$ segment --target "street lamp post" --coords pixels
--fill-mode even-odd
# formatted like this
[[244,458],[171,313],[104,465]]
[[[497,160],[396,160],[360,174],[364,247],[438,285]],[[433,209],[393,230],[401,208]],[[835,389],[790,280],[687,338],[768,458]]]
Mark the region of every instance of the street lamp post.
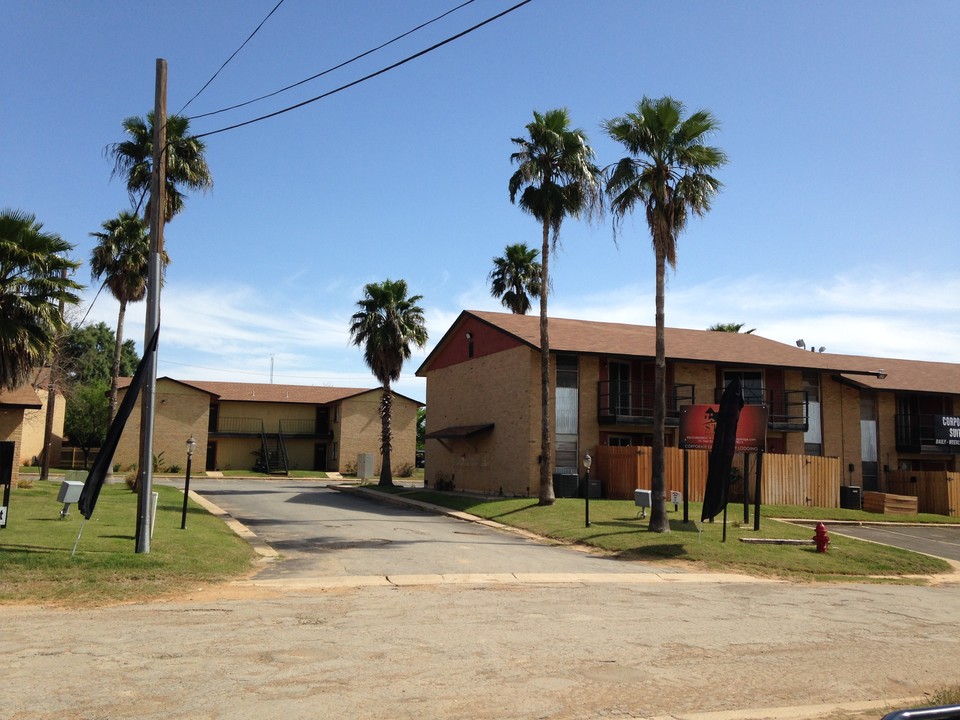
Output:
[[182,511],[181,529],[186,529],[186,520],[188,501],[190,480],[192,457],[196,445],[196,441],[192,435],[186,440],[187,458],[185,479],[184,496]]
[[590,470],[592,463],[592,459],[588,452],[583,459],[583,464],[586,470],[585,489],[585,527],[587,528],[591,527],[589,512],[590,486]]

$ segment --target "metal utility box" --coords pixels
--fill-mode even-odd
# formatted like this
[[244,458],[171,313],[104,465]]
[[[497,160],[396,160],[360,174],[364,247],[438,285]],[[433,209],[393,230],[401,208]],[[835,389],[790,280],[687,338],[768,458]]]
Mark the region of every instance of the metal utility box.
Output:
[[844,509],[851,509],[860,510],[862,507],[862,495],[860,486],[846,485],[848,486],[840,486],[840,507]]
[[70,504],[78,502],[83,489],[84,483],[82,482],[63,480],[58,495],[58,502],[64,503],[63,507],[60,512],[60,520],[64,519],[69,513]]
[[635,502],[635,506],[640,507],[641,509],[639,517],[645,517],[646,508],[651,507],[651,503],[652,491],[643,489],[635,489],[634,494]]
[[562,498],[570,498],[577,497],[579,488],[579,478],[575,470],[571,471],[569,469],[559,468],[552,475],[554,493],[555,497]]
[[374,453],[362,453],[357,455],[357,478],[364,480],[371,479],[375,475]]
[[79,501],[84,483],[72,481],[62,481],[57,500],[58,502],[69,503],[75,503]]

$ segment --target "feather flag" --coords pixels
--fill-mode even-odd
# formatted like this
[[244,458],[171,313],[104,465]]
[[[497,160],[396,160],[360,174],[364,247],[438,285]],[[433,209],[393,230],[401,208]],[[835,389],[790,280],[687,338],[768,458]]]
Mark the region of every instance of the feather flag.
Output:
[[145,378],[147,367],[147,360],[157,346],[159,327],[154,333],[147,347],[107,433],[106,437],[81,491],[78,508],[85,519],[90,519],[105,480],[125,424],[135,405]]
[[726,504],[729,481],[733,458],[736,448],[736,436],[740,413],[744,404],[740,379],[736,378],[727,385],[722,394],[719,409],[715,416],[716,424],[713,442],[709,457],[709,463],[702,512],[701,521],[705,521],[714,517],[721,512]]

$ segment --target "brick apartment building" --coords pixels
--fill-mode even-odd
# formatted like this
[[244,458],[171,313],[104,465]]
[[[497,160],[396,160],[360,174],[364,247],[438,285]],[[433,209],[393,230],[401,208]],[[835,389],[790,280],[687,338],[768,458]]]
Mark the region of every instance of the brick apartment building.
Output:
[[[667,328],[666,333],[667,375],[667,446],[677,446],[681,406],[716,403],[724,385],[736,376],[742,381],[746,403],[767,405],[766,453],[839,457],[843,483],[867,490],[885,490],[885,475],[892,471],[959,471],[960,438],[951,438],[949,431],[960,427],[960,365],[820,353],[766,339],[757,335]],[[453,480],[458,489],[536,496],[539,480],[540,428],[539,317],[464,310],[416,372],[427,380],[426,480],[433,485],[437,479]],[[552,318],[549,325],[551,352],[551,404],[555,471],[580,468],[580,457],[600,446],[652,444],[655,331],[653,327]]]

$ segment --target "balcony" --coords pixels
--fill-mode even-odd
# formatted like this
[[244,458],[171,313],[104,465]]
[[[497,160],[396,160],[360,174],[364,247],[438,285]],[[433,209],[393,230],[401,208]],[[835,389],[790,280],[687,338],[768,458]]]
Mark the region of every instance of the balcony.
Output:
[[960,446],[947,444],[941,440],[938,444],[938,423],[942,430],[942,415],[919,413],[904,413],[895,415],[896,448],[898,452],[909,453],[934,453],[941,454],[945,453],[960,454]]
[[[211,437],[228,438],[258,437],[267,432],[261,418],[250,418],[222,417],[217,419],[214,425],[209,432]],[[324,423],[318,423],[313,419],[280,419],[278,425],[278,433],[289,439],[329,439],[333,437],[332,431]]]
[[[651,425],[653,421],[654,383],[621,383],[601,380],[598,384],[598,423],[603,424],[636,424]],[[679,426],[680,406],[695,404],[695,386],[691,384],[667,385],[666,392],[666,426]]]
[[[768,410],[767,425],[769,430],[805,432],[809,429],[809,408],[806,390],[786,390],[752,387],[743,387],[744,404],[749,405],[766,405]],[[714,403],[719,404],[723,389],[716,387]]]

